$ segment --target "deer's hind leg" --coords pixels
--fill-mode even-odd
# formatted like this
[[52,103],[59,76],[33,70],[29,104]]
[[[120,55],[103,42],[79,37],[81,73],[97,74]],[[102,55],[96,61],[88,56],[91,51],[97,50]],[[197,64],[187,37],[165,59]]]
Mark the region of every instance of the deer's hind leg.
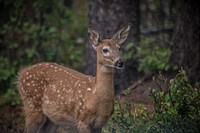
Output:
[[57,133],[57,130],[59,126],[55,124],[47,118],[47,119],[44,125],[43,126],[41,131],[43,132],[41,133]]
[[24,133],[44,133],[43,129],[42,129],[44,125],[47,120],[46,116],[41,112],[43,111],[39,111],[31,110],[26,108],[25,111],[25,128]]

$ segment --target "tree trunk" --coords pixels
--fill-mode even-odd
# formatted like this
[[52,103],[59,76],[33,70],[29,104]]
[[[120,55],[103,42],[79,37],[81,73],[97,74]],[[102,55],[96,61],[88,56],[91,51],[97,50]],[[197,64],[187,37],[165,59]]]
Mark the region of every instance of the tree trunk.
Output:
[[[88,22],[90,26],[100,33],[102,39],[103,38],[110,38],[118,30],[124,26],[128,24],[131,24],[131,28],[129,36],[127,40],[127,42],[133,42],[134,44],[138,44],[140,39],[139,36],[140,32],[139,27],[140,14],[139,7],[139,0],[89,0],[89,10],[88,14],[89,22]],[[117,77],[115,84],[116,88],[124,88],[128,86],[127,82],[128,83],[130,83],[131,77],[135,76],[133,75],[136,69],[133,69],[133,62],[126,62],[126,67],[123,72],[118,73],[117,72],[115,77]],[[95,75],[95,63],[96,57],[95,52],[91,46],[92,45],[88,45],[87,49],[86,64],[86,73],[89,74]]]
[[200,80],[200,14],[199,16],[200,10],[200,5],[198,1],[186,0],[185,0],[182,7],[178,17],[175,31],[172,40],[172,57],[175,63],[176,63],[180,66],[183,66],[191,82],[199,82]]

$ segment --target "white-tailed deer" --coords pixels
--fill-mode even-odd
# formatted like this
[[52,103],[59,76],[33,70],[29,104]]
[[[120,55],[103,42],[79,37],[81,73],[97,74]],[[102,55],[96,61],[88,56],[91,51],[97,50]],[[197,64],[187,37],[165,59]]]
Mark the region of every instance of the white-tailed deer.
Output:
[[101,128],[106,124],[113,111],[114,97],[114,89],[113,78],[114,68],[123,69],[124,63],[120,54],[120,46],[127,38],[130,26],[127,26],[118,31],[111,39],[100,40],[99,33],[91,29],[88,30],[89,34],[89,41],[97,52],[96,76],[94,77],[86,75],[60,65],[53,63],[39,63],[24,69],[20,72],[18,80],[18,86],[21,97],[23,101],[25,113],[25,133],[55,133],[58,127],[60,127],[67,132],[71,133],[75,132],[82,133],[90,133],[101,132]]

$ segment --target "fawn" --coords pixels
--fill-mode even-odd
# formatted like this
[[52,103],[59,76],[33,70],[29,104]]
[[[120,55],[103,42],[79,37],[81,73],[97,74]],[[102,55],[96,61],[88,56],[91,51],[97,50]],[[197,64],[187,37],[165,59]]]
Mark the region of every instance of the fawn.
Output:
[[23,102],[25,114],[25,133],[56,133],[58,126],[67,132],[72,133],[76,132],[81,133],[100,133],[102,128],[106,123],[113,112],[114,100],[114,87],[113,80],[114,68],[122,69],[124,65],[124,62],[121,56],[120,47],[119,45],[125,41],[129,32],[130,26],[128,25],[120,30],[110,39],[106,39],[100,40],[100,36],[98,32],[89,28],[88,30],[89,36],[89,42],[91,43],[97,54],[96,69],[96,75],[95,77],[83,74],[55,63],[42,62],[23,69],[19,74],[18,83],[19,92]]

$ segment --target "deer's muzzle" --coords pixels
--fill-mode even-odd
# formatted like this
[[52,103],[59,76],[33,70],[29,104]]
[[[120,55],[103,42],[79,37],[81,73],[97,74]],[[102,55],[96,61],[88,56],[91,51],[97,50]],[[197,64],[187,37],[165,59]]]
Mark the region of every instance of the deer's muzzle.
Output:
[[121,58],[120,58],[116,60],[115,63],[115,67],[119,69],[122,69],[123,68],[125,63],[123,59]]

